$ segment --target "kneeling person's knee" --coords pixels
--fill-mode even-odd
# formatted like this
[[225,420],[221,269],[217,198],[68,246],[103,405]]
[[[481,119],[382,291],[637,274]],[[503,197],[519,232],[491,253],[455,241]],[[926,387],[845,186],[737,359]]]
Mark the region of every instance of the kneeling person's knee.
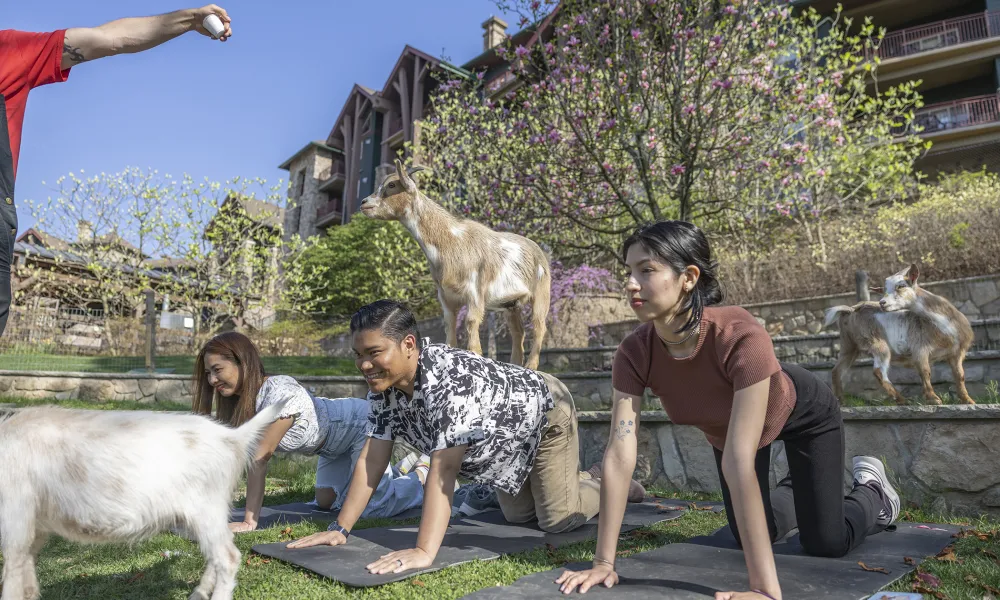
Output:
[[505,520],[510,523],[514,523],[519,524],[531,521],[535,516],[533,511],[529,511],[519,510],[513,507],[509,507],[501,503],[500,508]]
[[800,530],[800,543],[805,553],[813,556],[829,558],[838,558],[846,555],[849,549],[846,539],[842,539],[834,536],[819,534],[804,534]]
[[332,508],[337,496],[335,490],[331,488],[316,488],[316,502],[320,508],[326,510]]
[[548,533],[561,533],[574,530],[584,524],[587,520],[584,514],[578,512],[576,513],[558,513],[544,516],[540,516],[538,522],[539,528]]

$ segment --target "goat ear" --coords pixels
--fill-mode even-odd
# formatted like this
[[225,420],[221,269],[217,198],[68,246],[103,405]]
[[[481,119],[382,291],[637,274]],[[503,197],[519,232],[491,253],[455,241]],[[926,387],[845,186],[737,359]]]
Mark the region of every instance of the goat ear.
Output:
[[395,160],[396,172],[401,183],[406,189],[410,189],[414,187],[414,184],[402,162],[397,158]]
[[917,265],[914,263],[912,263],[909,268],[907,275],[909,281],[911,285],[915,284],[919,276],[919,271]]

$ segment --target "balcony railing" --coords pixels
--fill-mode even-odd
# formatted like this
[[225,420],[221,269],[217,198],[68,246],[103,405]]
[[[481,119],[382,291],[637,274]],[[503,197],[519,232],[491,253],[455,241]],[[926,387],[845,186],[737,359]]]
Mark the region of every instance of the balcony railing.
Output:
[[918,111],[915,116],[915,122],[924,128],[922,133],[927,134],[942,131],[996,122],[1000,122],[1000,96],[995,94],[981,96],[925,106]]
[[330,173],[330,177],[341,176],[345,176],[345,164],[343,160],[334,160],[332,164]]
[[403,130],[403,123],[402,116],[397,113],[392,113],[390,118],[388,136],[391,137]]
[[1000,12],[991,12],[987,11],[966,16],[890,32],[885,35],[876,54],[882,59],[897,58],[980,40],[1000,36]]
[[330,215],[342,215],[342,202],[340,198],[334,198],[322,204],[317,207],[317,221],[322,221]]

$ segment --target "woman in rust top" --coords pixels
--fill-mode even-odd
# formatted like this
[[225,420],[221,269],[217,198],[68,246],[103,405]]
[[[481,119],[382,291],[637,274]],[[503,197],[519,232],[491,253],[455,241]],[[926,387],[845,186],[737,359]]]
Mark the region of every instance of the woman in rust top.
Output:
[[[696,226],[680,221],[660,221],[637,229],[623,244],[623,255],[629,274],[625,289],[641,325],[620,344],[613,365],[613,426],[604,458],[598,542],[592,569],[581,572],[565,571],[556,581],[564,592],[619,582],[613,566],[630,478],[635,468],[640,409],[644,390],[648,387],[660,400],[672,422],[700,428],[714,448],[730,529],[744,550],[752,591],[717,593],[719,600],[781,600],[781,594],[771,544],[798,526],[803,550],[816,556],[843,556],[870,535],[888,527],[899,515],[899,498],[887,479],[882,463],[873,457],[854,457],[854,486],[848,497],[843,495],[844,435],[839,403],[830,389],[810,372],[795,365],[778,363],[768,332],[744,308],[719,305],[722,295],[707,239]],[[772,492],[768,487],[770,446],[776,439],[784,442],[790,474]]]

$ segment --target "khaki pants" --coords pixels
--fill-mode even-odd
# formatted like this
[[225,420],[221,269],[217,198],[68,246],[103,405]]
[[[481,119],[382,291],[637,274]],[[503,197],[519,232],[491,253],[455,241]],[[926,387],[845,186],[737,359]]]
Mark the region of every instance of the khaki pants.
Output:
[[600,484],[587,473],[579,471],[579,449],[578,426],[574,401],[568,389],[557,379],[546,373],[541,373],[550,388],[555,406],[547,413],[548,425],[542,436],[532,470],[518,494],[514,496],[498,490],[498,501],[506,521],[513,523],[523,523],[537,518],[540,529],[553,533],[570,531],[582,525],[598,514],[600,503]]

